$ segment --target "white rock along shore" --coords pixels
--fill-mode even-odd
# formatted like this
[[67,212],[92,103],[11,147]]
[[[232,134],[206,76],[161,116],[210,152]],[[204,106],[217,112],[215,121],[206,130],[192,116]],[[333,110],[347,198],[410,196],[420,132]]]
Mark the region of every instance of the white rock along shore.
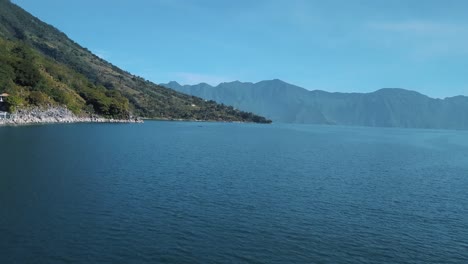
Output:
[[139,118],[127,119],[109,119],[98,116],[78,116],[74,114],[66,108],[62,107],[53,107],[45,109],[38,108],[34,108],[18,110],[16,113],[12,114],[10,118],[5,119],[4,120],[0,114],[0,125],[17,125],[40,124],[69,123],[136,123],[140,123],[144,122]]

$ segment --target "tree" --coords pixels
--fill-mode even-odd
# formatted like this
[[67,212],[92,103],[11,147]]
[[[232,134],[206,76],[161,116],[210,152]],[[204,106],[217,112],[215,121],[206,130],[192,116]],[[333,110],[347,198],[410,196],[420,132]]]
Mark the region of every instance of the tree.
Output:
[[10,96],[6,98],[6,102],[7,110],[11,113],[15,112],[16,110],[24,104],[24,102],[21,97],[14,95],[10,95]]
[[36,91],[32,91],[28,97],[28,100],[30,104],[38,106],[42,106],[48,104],[49,102],[49,101],[46,95],[45,96],[42,92]]
[[12,49],[12,53],[15,57],[12,66],[14,70],[15,77],[14,82],[19,85],[29,87],[34,87],[39,83],[41,79],[41,75],[38,69],[34,66],[35,57],[32,51],[28,47],[23,44],[18,44]]

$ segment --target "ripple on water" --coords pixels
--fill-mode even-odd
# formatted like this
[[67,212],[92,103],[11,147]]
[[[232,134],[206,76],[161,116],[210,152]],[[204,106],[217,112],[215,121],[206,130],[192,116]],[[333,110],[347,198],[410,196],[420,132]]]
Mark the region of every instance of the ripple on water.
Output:
[[467,169],[468,139],[465,132],[326,127],[322,126],[225,124],[206,124],[201,128],[191,123],[149,122],[143,125],[116,126],[91,124],[31,127],[0,129],[0,137],[9,136],[1,147],[12,151],[0,152],[0,159],[11,166],[4,167],[0,180],[0,263],[32,263],[39,258],[48,263],[133,263],[457,263],[468,262],[468,187]]

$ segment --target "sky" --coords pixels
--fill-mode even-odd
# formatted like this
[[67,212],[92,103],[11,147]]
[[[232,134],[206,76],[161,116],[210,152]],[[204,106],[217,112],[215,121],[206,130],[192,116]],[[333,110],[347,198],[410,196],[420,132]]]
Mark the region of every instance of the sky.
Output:
[[86,0],[73,1],[52,0],[11,0],[30,13],[61,30],[71,38],[97,55],[126,70],[156,83],[176,81],[182,84],[193,84],[204,82],[214,85],[235,80],[254,82],[272,79],[279,79],[312,90],[318,89],[334,92],[370,92],[383,88],[402,88],[418,91],[429,96],[441,98],[457,95],[468,95],[468,1],[462,0],[238,0]]

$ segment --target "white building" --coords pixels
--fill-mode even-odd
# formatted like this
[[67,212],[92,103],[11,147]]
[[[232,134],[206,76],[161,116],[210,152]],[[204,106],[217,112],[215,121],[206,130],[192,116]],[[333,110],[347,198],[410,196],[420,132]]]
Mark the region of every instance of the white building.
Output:
[[8,98],[9,94],[5,93],[2,93],[1,95],[0,93],[0,103],[4,102],[7,96]]

